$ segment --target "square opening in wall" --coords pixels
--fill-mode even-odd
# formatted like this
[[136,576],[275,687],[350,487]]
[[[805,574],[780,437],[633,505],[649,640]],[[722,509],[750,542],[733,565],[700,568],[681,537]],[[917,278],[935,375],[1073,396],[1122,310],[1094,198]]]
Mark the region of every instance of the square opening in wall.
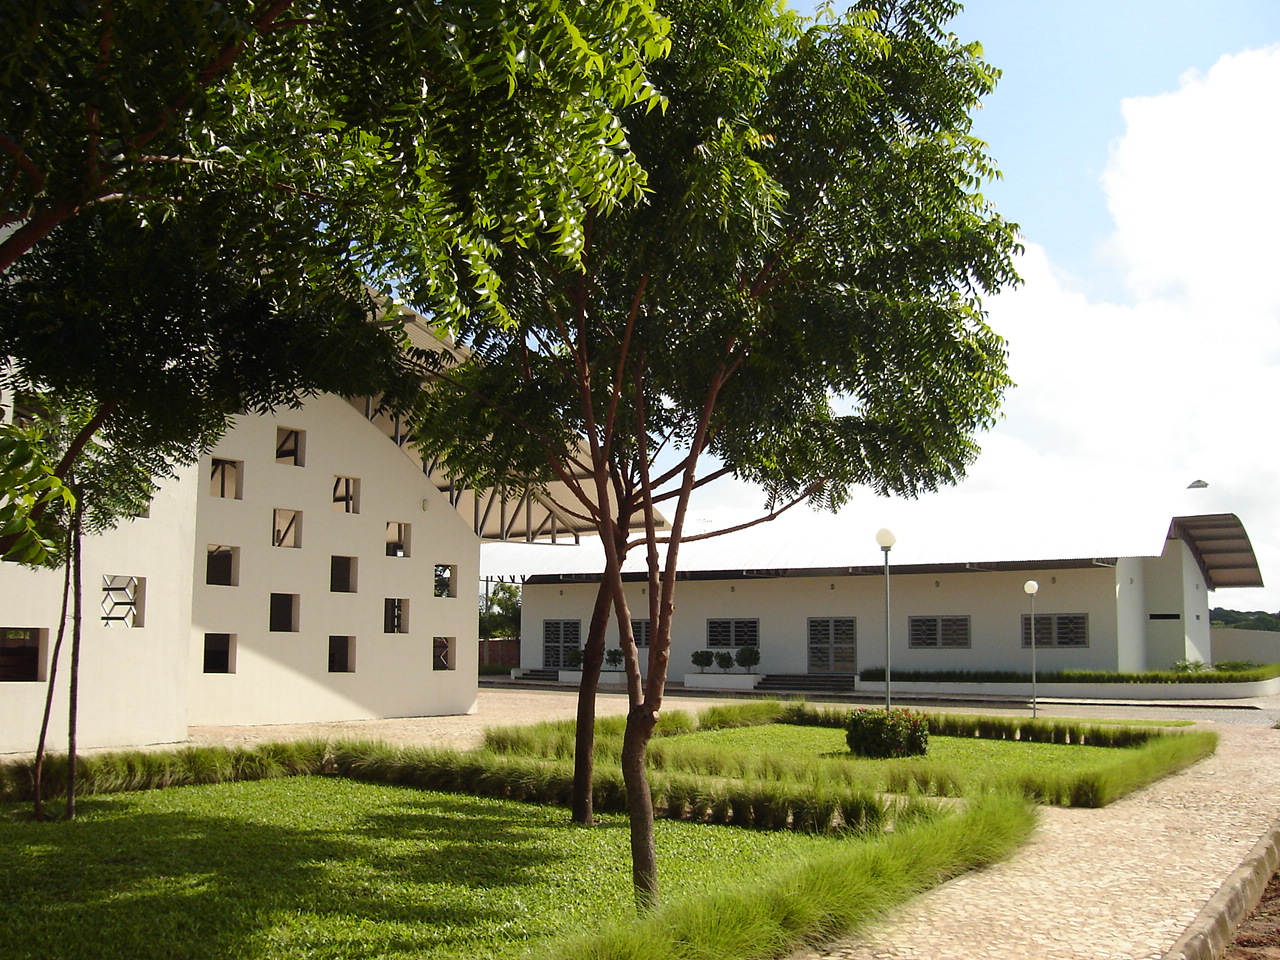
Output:
[[24,628],[0,627],[0,682],[38,682],[44,680],[43,655],[46,632],[39,628]]
[[409,601],[405,598],[385,598],[384,603],[384,633],[391,634],[403,634],[408,633],[408,611]]
[[434,637],[433,644],[433,671],[448,671],[456,669],[456,637]]
[[457,597],[457,565],[449,565],[435,564],[434,569],[434,597]]
[[123,575],[103,575],[102,622],[107,626],[142,627],[144,623],[145,591],[146,578]]
[[277,508],[273,512],[273,529],[272,542],[273,546],[287,548],[302,548],[302,511],[283,509]]
[[239,547],[209,544],[207,545],[206,584],[234,586],[238,585],[239,565]]
[[211,462],[210,491],[212,497],[225,499],[242,499],[243,493],[243,463],[239,461],[214,457]]
[[411,523],[388,522],[386,526],[386,556],[391,557],[397,557],[402,558],[410,556],[410,545]]
[[331,636],[329,638],[328,663],[328,671],[332,673],[350,673],[355,671],[355,637],[349,636]]
[[350,514],[359,514],[360,510],[359,505],[360,483],[359,478],[339,476],[335,476],[332,494],[332,508],[334,512]]
[[235,660],[236,644],[234,635],[225,633],[205,633],[204,637],[203,656],[203,672],[207,674],[230,674],[235,673]]
[[306,434],[303,430],[278,426],[277,430],[275,459],[277,463],[301,467],[305,465],[305,446]]
[[358,559],[354,557],[342,556],[331,556],[330,592],[353,593],[357,592],[357,569]]
[[271,593],[270,599],[269,630],[273,632],[297,632],[299,628],[299,595],[293,594]]

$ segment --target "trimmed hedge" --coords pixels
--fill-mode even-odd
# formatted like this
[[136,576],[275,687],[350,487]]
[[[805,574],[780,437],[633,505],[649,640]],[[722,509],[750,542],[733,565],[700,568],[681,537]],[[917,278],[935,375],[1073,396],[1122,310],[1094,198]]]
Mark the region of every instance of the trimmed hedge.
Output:
[[[1080,670],[1067,670],[1037,673],[1037,683],[1147,683],[1164,684],[1258,682],[1280,677],[1280,664],[1269,664],[1250,669],[1230,670],[1207,670],[1200,672],[1154,671],[1132,673]],[[928,670],[906,671],[894,670],[893,677],[894,682],[987,683],[1031,683],[1030,672],[1006,671]],[[884,668],[870,668],[859,673],[860,680],[875,682],[884,681]]]

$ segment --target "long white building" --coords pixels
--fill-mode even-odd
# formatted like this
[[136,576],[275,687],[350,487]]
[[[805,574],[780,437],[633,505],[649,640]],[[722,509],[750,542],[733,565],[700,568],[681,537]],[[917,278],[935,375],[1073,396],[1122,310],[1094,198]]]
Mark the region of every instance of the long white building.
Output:
[[[1246,532],[1235,514],[1175,517],[1158,555],[891,565],[890,658],[893,670],[1029,670],[1030,602],[1023,585],[1033,579],[1040,585],[1035,600],[1038,670],[1136,671],[1169,669],[1177,660],[1212,661],[1208,592],[1219,587],[1262,586],[1262,577]],[[677,586],[669,674],[674,680],[698,671],[690,662],[695,650],[732,651],[746,645],[760,648],[759,674],[848,674],[885,665],[885,581],[881,566],[770,569],[685,569]],[[525,582],[522,611],[522,669],[567,669],[584,640],[597,590],[599,577],[586,573],[533,575]],[[639,571],[624,574],[636,637],[643,643],[649,631],[646,585]],[[616,647],[619,635],[613,623],[606,642]]]

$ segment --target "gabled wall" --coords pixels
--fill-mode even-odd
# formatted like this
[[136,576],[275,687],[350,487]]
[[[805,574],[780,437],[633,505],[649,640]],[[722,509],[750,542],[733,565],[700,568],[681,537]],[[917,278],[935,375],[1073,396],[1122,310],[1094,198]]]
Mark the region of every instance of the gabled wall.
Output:
[[[243,499],[213,497],[206,483],[200,490],[193,578],[196,583],[189,651],[192,690],[190,719],[193,724],[261,724],[473,712],[476,700],[478,540],[440,492],[402,452],[342,399],[325,395],[275,417],[242,417],[211,456],[244,462]],[[206,585],[205,564],[208,544],[240,548],[239,584],[235,586]],[[203,652],[206,632],[234,636],[234,673],[204,673]],[[277,508],[302,511],[300,548],[272,545],[273,513]],[[275,462],[277,427],[306,431],[303,466]],[[273,593],[298,596],[297,631],[270,631],[270,598]],[[354,636],[354,670],[329,672],[329,637]],[[356,592],[330,590],[331,557],[356,558]],[[343,513],[333,501],[335,476],[359,479],[359,513]],[[408,600],[408,633],[384,632],[384,603],[387,598]],[[410,524],[409,556],[387,556],[386,523]],[[435,565],[454,566],[454,597],[435,597]],[[434,669],[436,637],[451,638],[450,670]],[[210,457],[202,461],[202,478],[210,477]]]

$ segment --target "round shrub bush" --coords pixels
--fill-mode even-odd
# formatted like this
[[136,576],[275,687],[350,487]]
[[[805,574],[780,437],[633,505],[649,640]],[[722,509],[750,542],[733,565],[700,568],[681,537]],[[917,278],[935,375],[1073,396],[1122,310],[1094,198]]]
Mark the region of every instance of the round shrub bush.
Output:
[[924,714],[904,709],[893,708],[888,710],[876,709],[861,709],[852,711],[846,726],[848,747],[856,755],[873,758],[889,758],[922,755],[926,753],[928,741],[928,724]]

